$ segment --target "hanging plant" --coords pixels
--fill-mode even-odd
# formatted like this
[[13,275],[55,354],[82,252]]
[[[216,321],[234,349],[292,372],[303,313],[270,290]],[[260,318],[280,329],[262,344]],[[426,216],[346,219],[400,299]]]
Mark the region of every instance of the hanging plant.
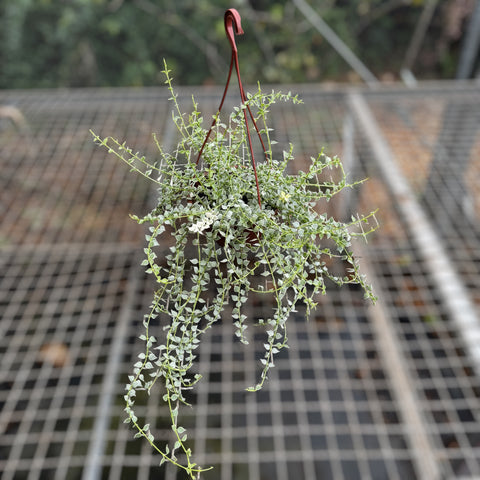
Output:
[[[354,186],[348,183],[340,161],[337,157],[330,158],[322,152],[312,158],[308,171],[288,174],[289,165],[294,162],[293,145],[277,159],[272,150],[272,131],[267,124],[267,116],[272,105],[280,101],[300,102],[296,96],[279,92],[263,93],[260,87],[252,95],[246,95],[241,84],[234,33],[242,33],[239,13],[232,9],[225,14],[225,26],[232,48],[232,60],[223,98],[210,130],[205,130],[197,103],[193,102],[193,112],[186,116],[180,108],[167,64],[163,70],[173,106],[173,121],[178,131],[179,141],[173,152],[166,152],[155,138],[160,155],[160,162],[152,163],[112,137],[102,139],[93,133],[96,142],[128,164],[132,170],[150,179],[157,187],[158,203],[152,212],[142,218],[134,217],[140,224],[149,224],[143,264],[155,278],[157,285],[149,313],[144,317],[142,340],[146,343],[126,386],[126,420],[137,430],[136,437],[145,437],[162,458],[182,468],[195,480],[204,469],[195,463],[187,443],[187,431],[179,424],[179,407],[187,402],[185,395],[202,377],[192,374],[197,349],[204,333],[216,322],[220,321],[227,306],[240,342],[248,343],[247,320],[244,308],[252,295],[264,294],[274,299],[271,316],[257,321],[265,330],[264,354],[260,362],[258,382],[246,389],[253,392],[264,385],[276,354],[287,346],[287,320],[298,304],[305,304],[307,315],[316,306],[315,297],[326,293],[328,280],[338,285],[360,284],[367,298],[374,299],[372,292],[359,270],[351,250],[351,240],[357,235],[366,236],[371,215],[343,223],[316,210],[318,202],[328,200],[345,188]],[[168,405],[174,438],[173,445],[158,447],[149,424],[142,424],[134,411],[137,391],[151,391],[160,380],[165,387],[163,401]],[[234,65],[238,76],[241,102],[223,122],[220,115]],[[253,126],[264,154],[262,162],[255,161],[249,124]],[[328,267],[332,258],[340,259],[346,266],[344,276],[335,275]],[[163,340],[151,331],[151,322],[158,318],[165,323]],[[172,245],[167,256],[158,257],[158,247],[167,241]],[[331,180],[333,171],[341,177],[338,181]]]

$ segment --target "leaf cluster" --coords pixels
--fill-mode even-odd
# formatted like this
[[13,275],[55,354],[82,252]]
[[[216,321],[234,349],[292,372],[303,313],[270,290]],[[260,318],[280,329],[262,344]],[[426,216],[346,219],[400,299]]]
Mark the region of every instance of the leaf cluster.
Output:
[[[354,218],[347,224],[319,212],[318,204],[329,200],[343,189],[349,187],[340,160],[321,153],[311,158],[308,171],[289,174],[289,166],[294,160],[293,145],[277,159],[272,151],[271,129],[266,124],[271,105],[281,101],[300,102],[296,96],[277,92],[263,93],[260,87],[248,99],[245,105],[234,108],[225,122],[217,115],[215,128],[199,159],[198,155],[207,134],[197,104],[193,100],[193,112],[187,115],[180,109],[169,72],[165,64],[166,82],[170,90],[173,109],[172,119],[178,129],[178,144],[173,152],[165,151],[157,140],[160,162],[152,163],[115,139],[95,137],[96,141],[129,165],[132,170],[150,179],[157,186],[158,200],[156,207],[143,218],[134,217],[138,222],[149,226],[143,263],[148,273],[154,276],[157,286],[149,313],[144,319],[145,331],[140,338],[146,343],[126,387],[126,419],[136,427],[138,436],[143,436],[168,460],[183,468],[194,478],[204,471],[193,462],[185,429],[178,424],[179,405],[187,403],[185,392],[192,388],[201,376],[191,374],[202,334],[221,319],[228,306],[240,342],[248,343],[246,304],[253,295],[268,295],[272,300],[271,316],[258,321],[265,331],[264,351],[258,382],[247,389],[254,392],[263,386],[277,353],[288,345],[286,323],[299,304],[306,305],[307,314],[316,306],[315,297],[326,293],[328,281],[338,285],[356,283],[364,289],[366,297],[373,299],[372,291],[359,270],[351,250],[352,237],[368,233],[369,216]],[[141,426],[134,411],[136,392],[143,389],[149,393],[160,378],[165,387],[164,401],[168,404],[175,440],[173,448],[161,449],[157,447],[149,425]],[[243,113],[247,105],[252,110],[265,146],[265,158],[253,168]],[[160,342],[150,332],[152,319],[165,318],[165,340]],[[339,276],[329,269],[332,257],[346,264],[345,273]],[[164,256],[158,253],[168,240],[172,246]],[[181,464],[177,458],[179,451],[185,460]],[[256,175],[258,179],[260,199],[256,191]]]

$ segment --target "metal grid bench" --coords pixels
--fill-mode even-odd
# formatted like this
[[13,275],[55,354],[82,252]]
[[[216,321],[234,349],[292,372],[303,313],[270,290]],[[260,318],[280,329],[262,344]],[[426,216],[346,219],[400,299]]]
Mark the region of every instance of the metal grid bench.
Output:
[[[444,479],[480,477],[480,381],[473,340],[479,327],[480,240],[475,205],[479,205],[480,135],[479,131],[480,89],[469,86],[461,92],[452,85],[432,85],[413,91],[390,89],[360,94],[361,110],[349,91],[324,91],[316,87],[303,87],[304,106],[277,105],[274,123],[278,140],[297,144],[298,167],[325,144],[328,153],[343,153],[353,177],[371,179],[332,207],[340,215],[351,205],[366,212],[379,207],[380,229],[359,252],[381,299],[376,307],[367,306],[356,289],[331,290],[309,322],[304,321],[301,310],[289,324],[290,349],[279,356],[263,391],[253,394],[244,391],[258,376],[257,356],[263,347],[252,326],[250,347],[237,344],[227,318],[204,337],[197,367],[205,376],[192,394],[193,409],[184,413],[198,463],[217,467],[203,476],[207,479],[259,480],[305,478],[332,479]],[[155,155],[151,131],[172,143],[167,92],[161,89],[0,92],[0,104],[9,107],[0,119],[1,203],[0,260],[0,470],[2,479],[179,479],[183,476],[167,466],[159,467],[159,458],[123,424],[123,387],[139,349],[139,329],[153,286],[140,267],[144,231],[127,217],[147,211],[156,194],[148,185],[93,145],[88,129],[119,138],[147,155]],[[443,289],[408,211],[402,196],[382,164],[385,148],[391,163],[400,173],[414,207],[420,211],[461,291],[469,311],[452,313],[451,291]],[[139,412],[156,419],[157,437],[170,437],[159,391],[144,400]],[[216,106],[218,90],[199,90],[196,96],[201,108],[212,113]],[[466,103],[473,105],[460,133],[456,121],[447,119]],[[447,164],[437,151],[458,150],[464,153]],[[259,302],[251,306],[251,317],[260,316],[269,305]],[[188,105],[191,91],[180,90]],[[465,316],[475,323],[466,332]],[[453,161],[457,178],[449,180]],[[445,182],[451,191],[447,199]]]

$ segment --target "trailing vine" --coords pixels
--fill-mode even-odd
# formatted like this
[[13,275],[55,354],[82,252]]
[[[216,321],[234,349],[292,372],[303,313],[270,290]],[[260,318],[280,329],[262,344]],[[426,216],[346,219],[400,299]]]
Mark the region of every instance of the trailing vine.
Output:
[[[164,71],[173,109],[172,119],[178,131],[178,143],[173,152],[165,151],[155,136],[160,160],[155,164],[112,137],[102,138],[93,133],[95,141],[122,160],[135,172],[151,180],[158,190],[158,203],[153,210],[142,218],[133,217],[138,223],[149,225],[143,264],[157,282],[149,312],[144,318],[141,339],[145,344],[126,386],[125,401],[126,421],[134,427],[137,437],[144,437],[159,454],[162,462],[168,461],[185,470],[192,479],[198,478],[205,469],[194,462],[186,430],[180,423],[180,407],[187,403],[186,394],[201,378],[200,374],[192,374],[197,349],[205,332],[215,323],[221,320],[226,307],[230,307],[236,335],[244,343],[248,343],[248,319],[243,310],[251,295],[264,294],[274,299],[271,315],[258,321],[265,331],[264,351],[257,383],[246,388],[251,392],[263,387],[278,352],[288,346],[287,320],[299,304],[305,304],[307,315],[316,305],[315,296],[326,293],[329,280],[337,285],[357,284],[364,290],[366,299],[375,299],[351,251],[352,238],[366,235],[374,228],[374,214],[353,217],[350,222],[344,223],[318,211],[318,202],[329,200],[345,188],[356,186],[348,182],[340,160],[322,152],[311,158],[308,171],[288,174],[288,166],[295,162],[293,145],[278,159],[272,152],[272,130],[266,124],[271,107],[277,102],[301,103],[296,96],[273,91],[266,94],[260,89],[248,97],[245,105],[234,108],[226,121],[218,116],[211,137],[204,147],[200,166],[196,161],[207,133],[197,104],[194,99],[191,114],[182,113],[166,63]],[[168,407],[174,442],[162,448],[158,446],[150,424],[141,422],[135,412],[137,391],[150,392],[160,381],[165,389],[163,400]],[[267,159],[257,165],[258,182],[262,205],[258,202],[243,113],[247,107],[252,110],[265,144]],[[346,266],[344,275],[337,275],[328,268],[332,258],[338,259]],[[160,320],[164,330],[162,340],[152,329],[152,321]],[[167,255],[159,257],[159,245],[171,244]]]

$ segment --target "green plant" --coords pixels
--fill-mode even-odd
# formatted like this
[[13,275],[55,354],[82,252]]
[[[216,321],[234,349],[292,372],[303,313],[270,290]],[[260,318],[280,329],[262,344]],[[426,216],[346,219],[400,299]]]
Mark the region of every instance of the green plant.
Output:
[[[129,165],[131,169],[152,181],[158,189],[158,203],[154,210],[142,218],[134,217],[140,224],[149,224],[143,264],[155,278],[157,286],[149,313],[144,318],[144,332],[140,337],[145,343],[145,350],[141,353],[126,387],[126,421],[134,425],[137,437],[144,437],[162,455],[162,461],[169,461],[182,468],[193,478],[198,478],[203,469],[193,462],[186,431],[179,423],[179,405],[187,403],[185,394],[201,377],[190,373],[202,334],[221,318],[226,306],[230,308],[237,335],[242,342],[247,343],[247,318],[243,310],[251,294],[270,295],[273,299],[272,315],[257,322],[265,329],[265,350],[258,382],[247,389],[254,392],[262,387],[274,362],[275,354],[287,346],[287,319],[301,301],[306,305],[307,315],[315,305],[315,296],[326,293],[328,279],[338,285],[357,283],[364,289],[366,297],[373,299],[372,291],[359,270],[350,248],[353,236],[368,234],[361,226],[368,223],[371,216],[352,218],[351,223],[343,223],[317,211],[318,202],[330,199],[344,188],[354,186],[347,182],[340,160],[321,153],[311,159],[309,171],[287,174],[287,168],[294,160],[293,145],[278,160],[272,152],[271,130],[267,125],[267,116],[272,105],[279,101],[300,102],[296,96],[274,92],[264,94],[260,88],[241,106],[234,109],[224,124],[217,115],[215,129],[203,149],[202,162],[196,162],[207,134],[197,104],[193,100],[193,113],[182,114],[166,64],[164,72],[174,108],[173,117],[179,136],[178,145],[172,153],[165,151],[155,137],[160,156],[159,163],[152,163],[112,137],[102,139],[94,134],[95,141]],[[175,441],[163,449],[157,446],[149,424],[142,425],[134,410],[137,391],[150,391],[161,378],[165,387],[164,401],[168,404]],[[244,114],[245,107],[251,109],[264,141],[266,159],[253,168]],[[152,334],[150,324],[158,316],[165,322],[165,338],[160,341]],[[345,274],[339,277],[329,270],[328,263],[334,256],[346,265]],[[158,257],[158,247],[168,241],[173,244],[165,258]],[[333,173],[340,174],[340,181],[331,180]]]

